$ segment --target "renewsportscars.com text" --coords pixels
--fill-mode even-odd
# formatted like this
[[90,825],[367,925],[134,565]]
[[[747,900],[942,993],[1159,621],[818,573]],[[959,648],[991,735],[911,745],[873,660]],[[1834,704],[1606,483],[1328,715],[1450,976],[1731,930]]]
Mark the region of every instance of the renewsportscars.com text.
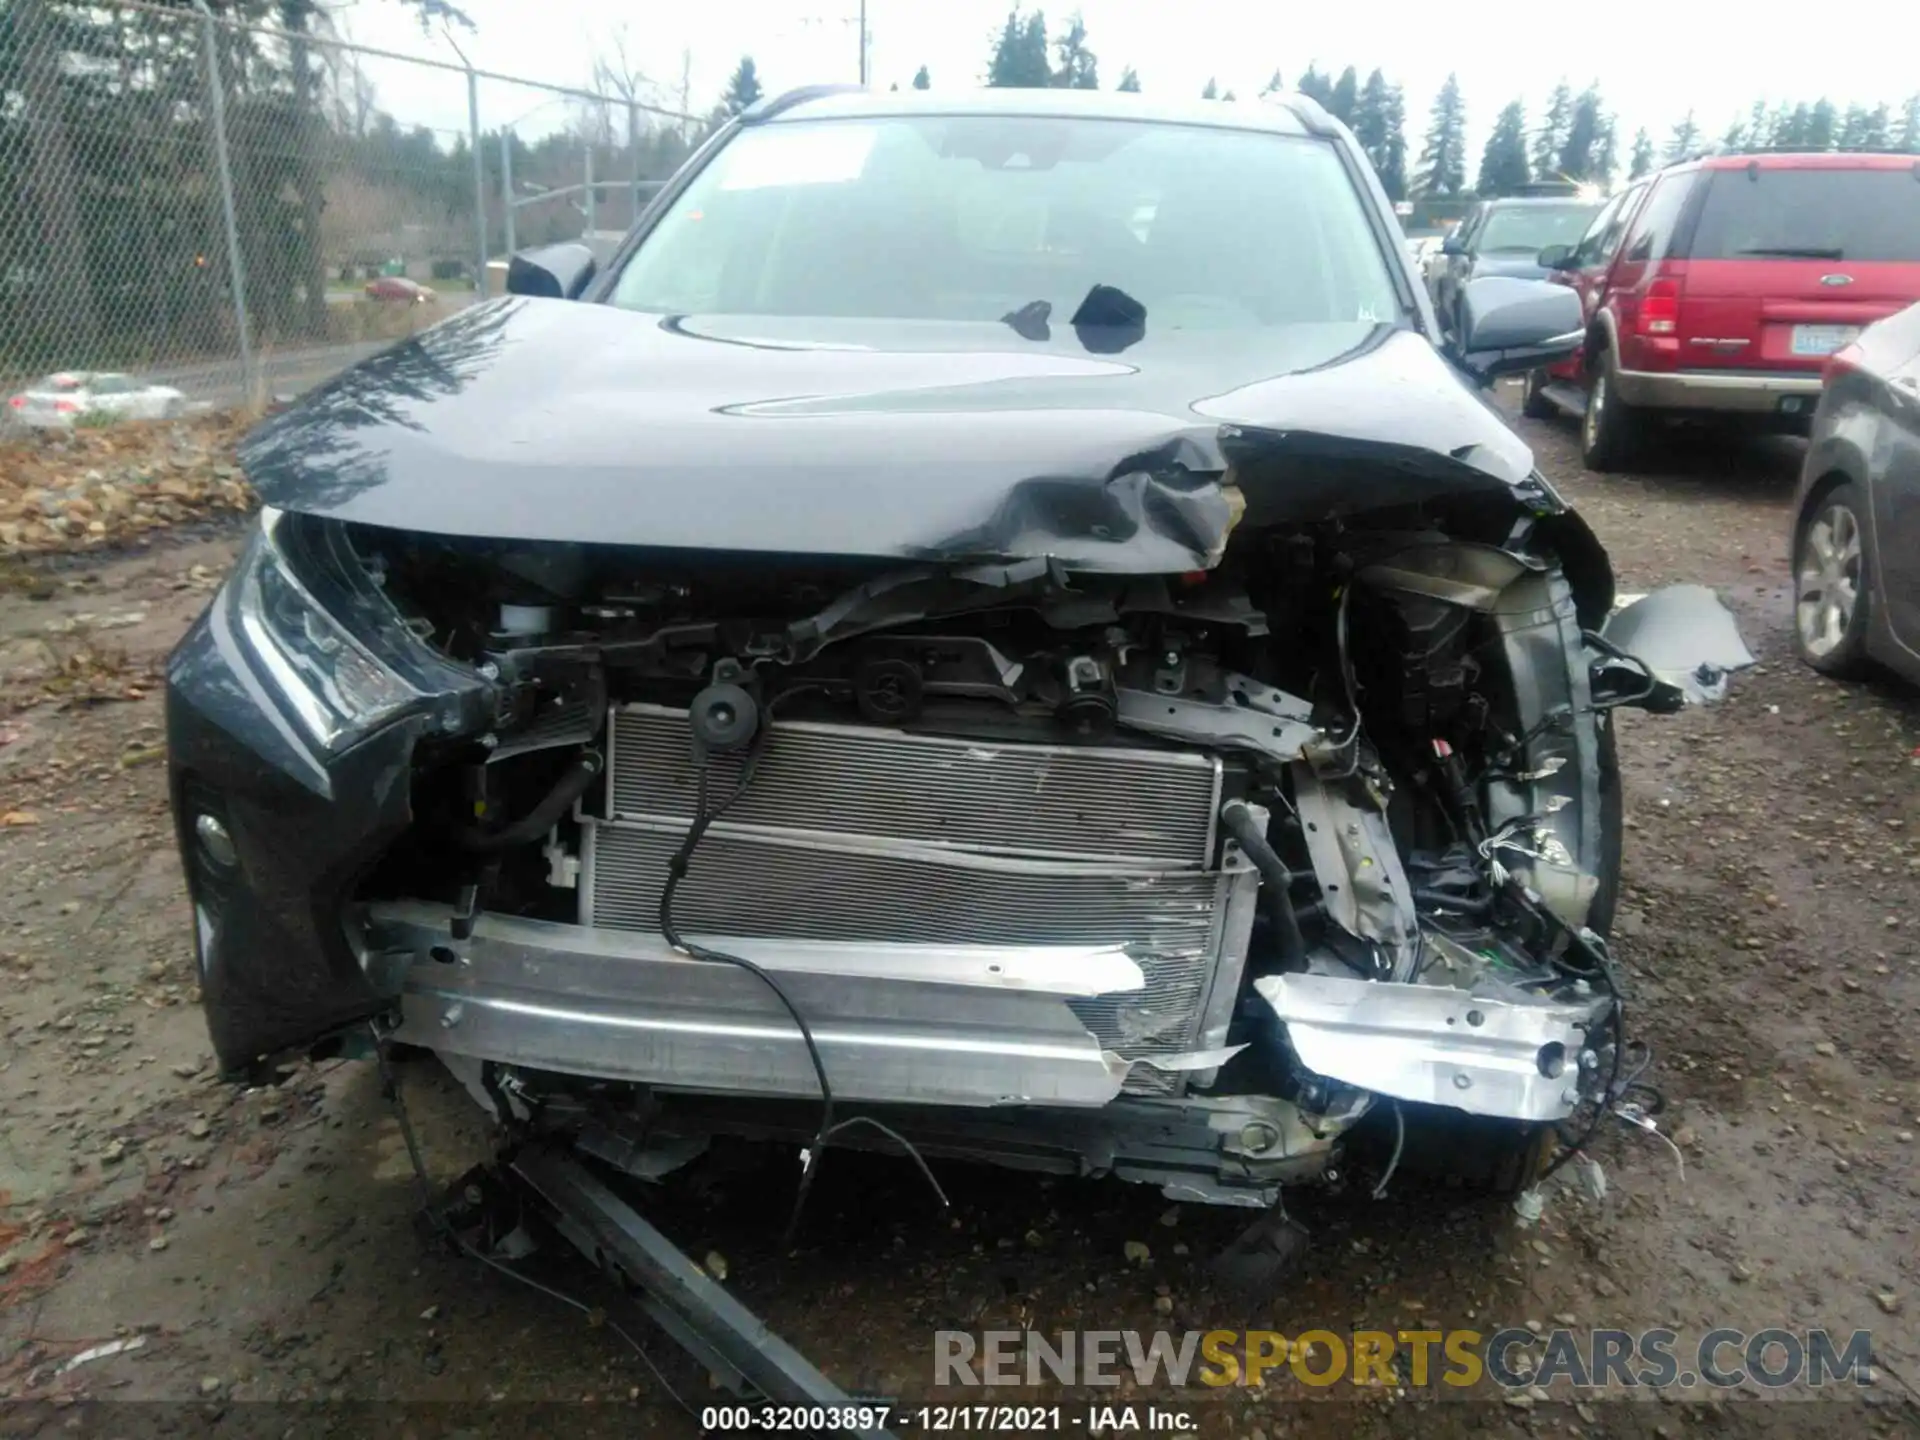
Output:
[[1220,1387],[1261,1385],[1287,1376],[1310,1386],[1367,1385],[1472,1387],[1487,1382],[1508,1389],[1562,1382],[1586,1389],[1613,1390],[1755,1386],[1768,1389],[1873,1384],[1871,1333],[1771,1328],[1748,1332],[1724,1327],[1686,1338],[1670,1328],[1531,1331],[1516,1328],[1487,1332],[1464,1329],[1335,1332],[1318,1328],[1291,1335],[1276,1331],[1083,1331],[1047,1335],[1032,1331],[936,1332],[933,1381],[936,1386],[1116,1386],[1121,1384]]

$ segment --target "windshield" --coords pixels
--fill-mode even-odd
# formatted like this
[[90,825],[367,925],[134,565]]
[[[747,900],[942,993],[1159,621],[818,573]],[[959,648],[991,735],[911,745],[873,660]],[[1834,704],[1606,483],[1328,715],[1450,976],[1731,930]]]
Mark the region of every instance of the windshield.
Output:
[[1068,324],[1096,286],[1113,287],[1145,310],[1147,326],[1248,329],[1302,323],[1391,321],[1401,312],[1381,247],[1369,227],[1363,201],[1331,143],[1303,137],[1113,120],[968,116],[783,122],[745,129],[697,176],[635,253],[612,288],[613,305],[651,312],[997,322],[1045,301],[1054,324]]
[[1481,253],[1498,252],[1535,254],[1551,245],[1576,245],[1599,208],[1598,204],[1574,204],[1563,205],[1532,205],[1501,208],[1490,211],[1476,248]]
[[1909,165],[1896,169],[1794,169],[1757,167],[1746,171],[1721,171],[1713,176],[1689,255],[1694,259],[1771,258],[1823,260],[1920,262],[1920,182]]

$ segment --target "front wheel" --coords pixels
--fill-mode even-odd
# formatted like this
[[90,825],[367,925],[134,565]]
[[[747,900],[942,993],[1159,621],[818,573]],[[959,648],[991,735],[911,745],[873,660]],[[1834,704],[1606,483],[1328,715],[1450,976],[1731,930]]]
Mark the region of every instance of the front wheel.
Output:
[[1607,472],[1623,469],[1638,455],[1644,437],[1645,423],[1644,413],[1619,397],[1613,357],[1608,352],[1593,369],[1581,431],[1583,463],[1592,471]]

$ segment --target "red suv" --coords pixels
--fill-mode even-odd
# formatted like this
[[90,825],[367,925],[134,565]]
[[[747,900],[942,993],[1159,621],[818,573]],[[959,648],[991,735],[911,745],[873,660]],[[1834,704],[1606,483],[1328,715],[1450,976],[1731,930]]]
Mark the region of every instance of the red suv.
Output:
[[1583,352],[1529,378],[1524,413],[1540,418],[1561,411],[1581,417],[1583,458],[1591,469],[1610,471],[1628,463],[1661,418],[1727,418],[1755,428],[1805,432],[1817,402],[1824,362],[1867,325],[1920,300],[1920,160],[1910,154],[1764,154],[1715,156],[1671,166],[1609,200],[1577,245],[1543,250],[1540,264],[1582,296],[1587,336]]

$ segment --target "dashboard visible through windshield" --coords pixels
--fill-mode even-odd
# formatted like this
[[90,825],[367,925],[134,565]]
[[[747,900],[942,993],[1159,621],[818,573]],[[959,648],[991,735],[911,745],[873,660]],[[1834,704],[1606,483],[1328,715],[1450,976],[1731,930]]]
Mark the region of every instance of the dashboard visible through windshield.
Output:
[[1022,314],[1069,324],[1088,302],[1138,306],[1155,328],[1257,329],[1282,325],[1395,321],[1404,310],[1362,198],[1333,144],[1311,137],[1126,120],[969,115],[782,121],[744,129],[698,174],[632,255],[610,291],[614,306],[655,313],[995,322]]

